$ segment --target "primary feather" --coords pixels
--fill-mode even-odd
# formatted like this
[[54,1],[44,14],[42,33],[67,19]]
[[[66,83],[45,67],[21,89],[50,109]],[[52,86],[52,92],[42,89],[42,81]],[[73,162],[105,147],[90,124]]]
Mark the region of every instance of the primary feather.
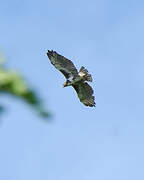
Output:
[[84,81],[92,81],[92,77],[91,74],[88,74],[88,70],[86,69],[82,66],[79,72],[77,70],[71,60],[68,59],[54,51],[53,50],[51,51],[48,50],[47,55],[50,60],[51,63],[65,76],[66,80],[64,87],[68,86],[72,86],[75,90],[76,91],[78,96],[80,100],[84,105],[92,107],[95,106],[95,99],[93,95],[93,90],[91,86],[86,82]]
[[69,60],[63,56],[61,55],[60,55],[54,51],[53,50],[51,51],[48,50],[47,55],[49,58],[52,64],[61,72],[62,72],[67,79],[72,76],[74,78],[76,78],[78,76],[78,72],[71,60]]
[[75,89],[80,100],[84,105],[92,107],[95,106],[95,99],[93,95],[93,90],[91,86],[86,82],[81,82],[79,83],[78,83],[74,85],[72,85],[74,89]]

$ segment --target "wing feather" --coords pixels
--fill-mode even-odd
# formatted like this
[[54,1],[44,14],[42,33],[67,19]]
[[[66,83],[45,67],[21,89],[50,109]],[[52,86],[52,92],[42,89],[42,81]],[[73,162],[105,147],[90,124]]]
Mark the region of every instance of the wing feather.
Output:
[[73,77],[74,78],[78,76],[78,72],[71,60],[69,60],[63,56],[58,54],[58,53],[52,50],[53,51],[49,51],[48,49],[47,55],[53,65],[66,77],[67,80],[69,77]]
[[76,91],[78,96],[80,100],[84,105],[92,107],[95,106],[95,99],[93,95],[93,90],[91,86],[86,82],[80,82],[74,85],[72,85],[75,90]]

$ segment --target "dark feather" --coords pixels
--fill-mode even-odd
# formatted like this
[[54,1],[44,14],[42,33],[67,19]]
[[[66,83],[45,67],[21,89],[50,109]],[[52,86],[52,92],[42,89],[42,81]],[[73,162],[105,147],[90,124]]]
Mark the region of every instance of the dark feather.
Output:
[[80,82],[74,85],[72,85],[75,90],[76,91],[78,96],[80,100],[84,105],[92,107],[95,106],[95,99],[93,95],[93,90],[91,86],[86,82]]
[[63,73],[63,74],[66,78],[67,80],[70,77],[76,78],[78,76],[78,72],[71,60],[68,59],[61,55],[60,55],[54,51],[53,50],[51,51],[48,50],[47,55],[53,65],[62,73]]
[[[93,95],[93,90],[91,86],[86,82],[83,81],[92,81],[92,78],[90,74],[88,74],[88,71],[83,67],[81,67],[80,72],[81,72],[85,73],[87,78],[85,79],[79,80],[77,81],[80,77],[77,70],[71,60],[68,59],[63,56],[60,55],[54,51],[53,50],[51,51],[48,50],[47,55],[50,60],[51,63],[65,76],[67,80],[66,82],[70,81],[67,79],[72,78],[73,83],[71,84],[77,93],[78,96],[80,100],[84,105],[92,107],[95,106],[95,99]],[[73,80],[76,80],[76,82],[74,81]]]
[[65,72],[67,71],[61,70],[60,71],[65,77],[67,80],[69,77],[69,73]]

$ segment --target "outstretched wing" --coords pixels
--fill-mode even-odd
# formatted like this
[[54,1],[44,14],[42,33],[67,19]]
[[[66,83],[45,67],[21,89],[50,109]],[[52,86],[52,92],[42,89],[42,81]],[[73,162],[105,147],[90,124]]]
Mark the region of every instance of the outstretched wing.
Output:
[[93,90],[91,86],[86,82],[80,82],[74,85],[72,85],[74,89],[75,89],[80,100],[84,105],[92,107],[95,106],[95,99],[93,95]]
[[60,55],[54,51],[53,50],[51,51],[48,50],[47,55],[53,65],[62,73],[63,73],[63,74],[66,78],[67,80],[69,77],[73,77],[74,78],[78,76],[78,72],[77,70],[72,62],[73,61],[68,60],[68,59],[61,55]]

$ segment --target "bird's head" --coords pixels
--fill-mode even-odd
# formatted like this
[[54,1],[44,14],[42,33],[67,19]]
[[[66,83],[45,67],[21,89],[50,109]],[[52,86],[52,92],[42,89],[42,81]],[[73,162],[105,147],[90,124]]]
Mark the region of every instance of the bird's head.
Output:
[[70,82],[71,83],[68,79],[63,85],[63,87],[65,87],[70,86]]

